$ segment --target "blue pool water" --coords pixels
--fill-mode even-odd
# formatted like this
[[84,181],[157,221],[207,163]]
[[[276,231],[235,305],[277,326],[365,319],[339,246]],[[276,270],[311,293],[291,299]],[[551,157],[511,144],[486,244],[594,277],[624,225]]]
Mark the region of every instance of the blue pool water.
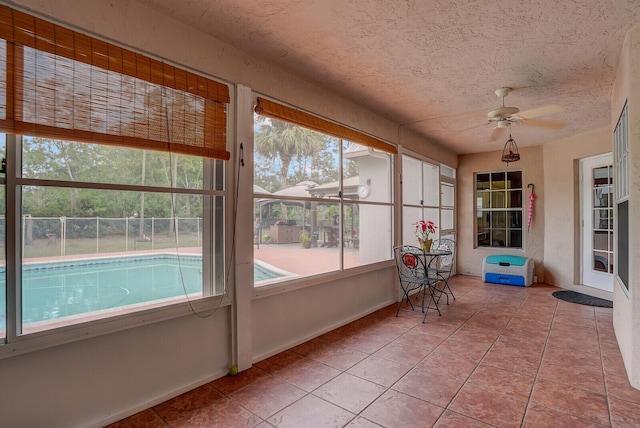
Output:
[[[168,254],[161,255],[109,258],[27,265],[23,266],[22,320],[24,324],[81,314],[128,305],[182,296],[186,293],[202,293],[202,258],[197,256],[179,256]],[[0,271],[0,329],[5,329],[4,302],[4,294],[6,278],[3,267]],[[256,282],[280,276],[256,265],[254,273]]]

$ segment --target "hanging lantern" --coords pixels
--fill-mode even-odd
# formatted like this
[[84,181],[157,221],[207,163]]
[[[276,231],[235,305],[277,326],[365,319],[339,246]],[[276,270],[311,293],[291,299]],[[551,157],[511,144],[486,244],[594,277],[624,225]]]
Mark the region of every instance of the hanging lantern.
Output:
[[520,157],[517,146],[515,141],[512,137],[510,132],[509,138],[506,142],[503,150],[501,160],[506,163],[519,161]]

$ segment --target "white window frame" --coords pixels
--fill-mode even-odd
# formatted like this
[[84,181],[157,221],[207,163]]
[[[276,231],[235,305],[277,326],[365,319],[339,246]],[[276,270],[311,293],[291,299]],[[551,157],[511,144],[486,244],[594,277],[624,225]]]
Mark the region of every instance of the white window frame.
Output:
[[[368,263],[353,267],[345,268],[344,263],[344,248],[339,245],[340,257],[338,269],[314,275],[296,277],[292,279],[286,279],[270,284],[256,287],[254,282],[253,297],[265,297],[332,281],[355,274],[381,269],[389,266],[392,260],[391,244],[387,256],[384,260]],[[390,244],[394,242],[393,230],[395,201],[393,180],[395,160],[393,154],[388,154],[389,166],[388,176],[390,196],[388,201],[372,200],[352,200],[344,197],[343,189],[345,177],[343,172],[344,162],[344,155],[343,144],[350,144],[348,140],[337,138],[339,148],[338,152],[339,178],[339,194],[337,198],[316,198],[312,197],[294,198],[280,197],[262,193],[253,193],[253,200],[262,199],[289,199],[313,202],[335,202],[338,206],[338,212],[343,213],[345,205],[351,204],[388,207],[391,217],[389,226],[390,234]],[[340,234],[343,234],[344,222],[341,222]],[[252,157],[255,149],[252,142]]]
[[[429,204],[425,204],[423,198],[419,204],[408,203],[403,190],[402,199],[400,202],[401,208],[402,223],[400,230],[399,243],[404,243],[410,245],[416,245],[417,241],[413,233],[413,220],[405,219],[405,209],[420,209],[422,212],[421,219],[434,221],[438,227],[435,234],[434,239],[446,236],[455,240],[457,233],[456,206],[455,202],[456,194],[456,169],[427,157],[404,149],[400,162],[404,165],[405,156],[422,164],[420,184],[421,193],[424,198],[424,192],[422,188],[422,183],[424,183],[424,164],[437,168],[438,183],[435,185],[438,193],[438,201],[436,205]],[[445,206],[442,202],[442,185],[452,186],[454,202],[452,206]],[[453,210],[453,229],[442,229],[442,214],[443,210]],[[429,210],[437,210],[437,219],[425,218],[424,209]],[[402,187],[412,185],[405,178],[406,172],[403,167]]]
[[[230,215],[226,185],[229,169],[228,164],[218,160],[204,159],[203,189],[176,189],[145,186],[46,180],[21,177],[21,136],[7,134],[7,169],[5,177],[0,178],[0,185],[5,185],[6,203],[6,246],[7,274],[6,278],[7,312],[5,341],[0,346],[0,359],[11,356],[85,339],[183,316],[188,311],[208,314],[231,303],[229,291],[225,285],[228,278],[226,256],[218,254],[221,247],[226,255],[229,250],[228,240],[223,237],[216,238],[220,233],[227,234],[227,219]],[[24,186],[40,186],[111,190],[124,190],[188,194],[198,194],[203,196],[203,264],[209,264],[208,272],[212,274],[214,262],[221,272],[203,277],[203,296],[161,306],[151,305],[140,309],[103,318],[84,321],[69,325],[21,335],[19,318],[20,314],[20,286],[22,263],[21,257],[22,235],[21,194],[20,189]],[[223,226],[215,225],[214,198],[223,198]],[[214,189],[213,170],[217,161],[217,168],[223,168],[222,175],[215,182],[219,189]]]

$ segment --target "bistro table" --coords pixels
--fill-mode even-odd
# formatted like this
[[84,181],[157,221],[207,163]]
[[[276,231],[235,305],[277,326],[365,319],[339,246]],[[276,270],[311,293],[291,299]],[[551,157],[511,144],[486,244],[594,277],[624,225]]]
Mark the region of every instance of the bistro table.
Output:
[[[437,274],[437,269],[434,265],[440,257],[444,256],[451,255],[452,251],[448,249],[432,249],[428,252],[414,246],[402,245],[394,248],[394,254],[401,287],[404,295],[399,304],[396,317],[402,308],[404,302],[408,303],[412,312],[415,309],[411,301],[410,296],[414,291],[418,290],[417,299],[422,292],[421,310],[424,314],[423,321],[424,324],[429,309],[434,309],[441,315],[438,303],[443,293],[448,294],[443,290],[435,286],[443,280]],[[429,299],[425,299],[428,291]]]

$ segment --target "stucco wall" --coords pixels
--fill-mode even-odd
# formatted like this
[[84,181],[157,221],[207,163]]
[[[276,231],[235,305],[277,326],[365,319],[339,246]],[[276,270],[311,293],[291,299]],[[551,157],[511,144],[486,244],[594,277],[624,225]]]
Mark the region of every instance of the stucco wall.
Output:
[[[521,160],[508,166],[500,161],[501,152],[484,153],[460,156],[458,172],[458,204],[459,246],[458,273],[472,275],[481,275],[482,260],[489,254],[516,254],[534,258],[537,281],[604,297],[612,298],[592,288],[587,289],[579,284],[580,249],[579,160],[588,157],[611,151],[611,132],[609,128],[603,128],[548,143],[542,146],[520,148]],[[525,199],[525,219],[527,214],[529,190],[526,186],[533,182],[536,196],[534,214],[531,230],[524,233],[524,246],[523,250],[498,248],[475,248],[475,226],[474,221],[475,205],[475,172],[518,170],[524,171]]]
[[544,243],[544,252],[545,282],[560,287],[599,295],[595,289],[585,289],[579,285],[579,274],[581,241],[580,218],[579,160],[612,151],[612,138],[610,129],[606,127],[548,143],[543,146],[544,181],[545,185],[544,193],[546,199],[543,217],[545,225]]
[[[543,166],[542,146],[519,148],[521,160],[507,165],[500,160],[502,152],[491,152],[459,156],[459,165],[457,175],[458,193],[457,197],[458,209],[457,213],[458,227],[458,249],[457,270],[459,274],[480,276],[482,271],[482,261],[486,256],[494,254],[507,254],[520,255],[532,258],[535,263],[535,274],[540,282],[544,281],[544,270],[542,266],[544,255],[543,239],[546,228],[543,215],[546,204],[546,193]],[[475,248],[475,177],[476,173],[500,171],[508,171],[523,170],[523,197],[524,211],[523,218],[526,227],[530,189],[526,187],[530,183],[534,184],[534,189],[536,197],[533,222],[529,233],[525,230],[523,238],[524,248],[520,249],[497,248],[491,247]]]
[[628,103],[629,186],[629,268],[628,293],[616,277],[614,281],[614,327],[624,362],[631,384],[640,390],[640,292],[638,292],[638,278],[640,274],[640,267],[637,262],[640,258],[640,240],[637,239],[640,228],[640,183],[640,115],[640,70],[640,27],[636,27],[627,33],[623,47],[615,83],[612,93],[611,121],[614,127],[625,104]]
[[[243,361],[257,360],[361,316],[395,300],[395,269],[390,261],[378,271],[326,282],[317,281],[304,288],[258,298],[253,295],[250,271],[252,249],[251,228],[239,229],[236,244],[236,291],[232,308],[223,307],[212,317],[203,319],[188,314],[174,319],[12,357],[0,359],[0,426],[101,426],[136,412],[224,374],[235,356]],[[400,126],[298,78],[159,14],[135,1],[121,0],[19,0],[14,3],[61,22],[131,48],[159,57],[322,115],[391,142],[397,142],[399,137],[415,150],[454,167],[458,158],[449,151],[406,131],[400,132]],[[229,133],[233,160],[241,141],[250,141],[251,134],[252,110],[245,90],[232,91],[237,105],[232,105],[231,124],[244,124],[241,133],[232,125]],[[241,174],[238,218],[250,226],[251,198],[251,161],[247,167]],[[229,198],[228,206],[235,203]]]

